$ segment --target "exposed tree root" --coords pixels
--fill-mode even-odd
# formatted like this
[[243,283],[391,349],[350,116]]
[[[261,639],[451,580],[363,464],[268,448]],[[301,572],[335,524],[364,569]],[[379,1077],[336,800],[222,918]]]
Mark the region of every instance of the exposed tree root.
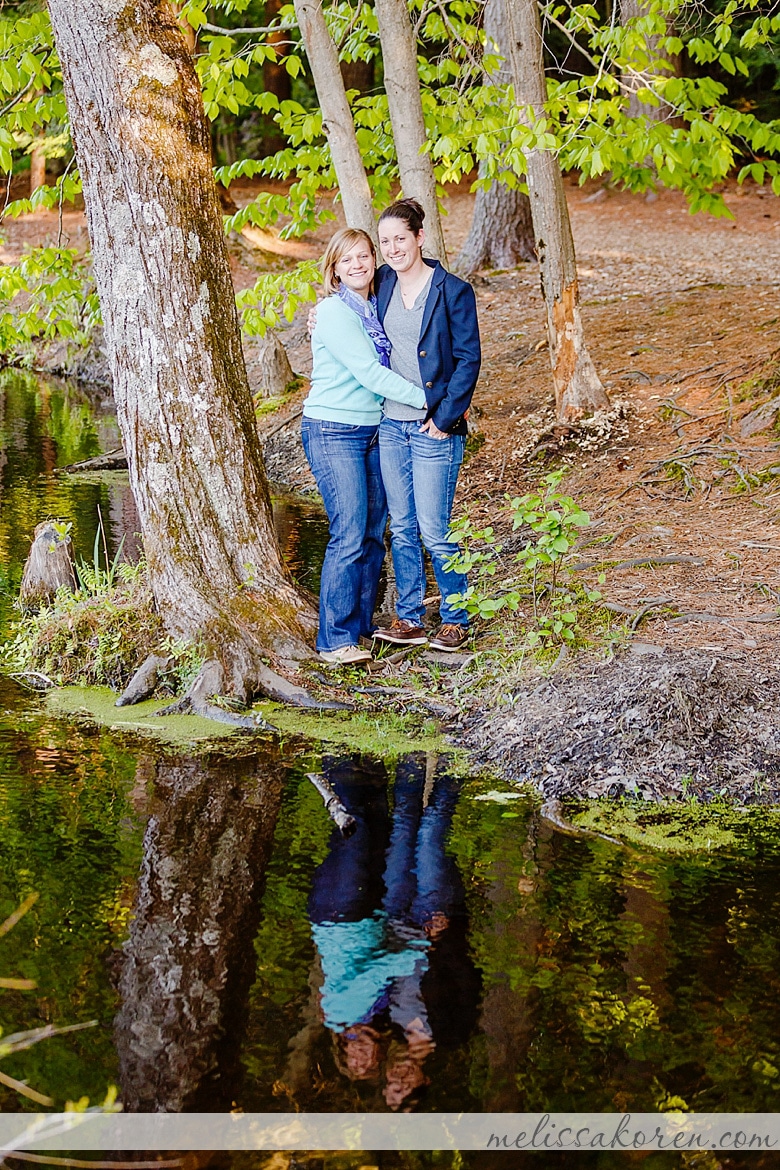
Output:
[[335,700],[324,700],[313,697],[306,689],[292,683],[281,675],[266,666],[262,665],[256,668],[256,680],[258,689],[270,698],[282,702],[295,706],[314,709],[343,710],[351,710],[350,704]]
[[172,659],[168,656],[163,656],[152,653],[146,658],[142,664],[135,672],[124,690],[114,704],[118,707],[135,704],[149,698],[153,693],[158,683],[159,673],[169,667]]
[[[217,658],[206,660],[194,681],[183,696],[157,714],[162,715],[189,713],[195,714],[234,726],[250,729],[277,730],[258,715],[239,714],[225,709],[212,700],[228,693],[225,670]],[[262,664],[255,667],[253,685],[245,687],[248,694],[260,691],[272,699],[295,706],[312,709],[345,710],[351,709],[349,705],[340,701],[316,699],[306,689],[292,683],[269,667]]]
[[212,701],[214,697],[220,695],[224,690],[224,672],[220,663],[214,658],[205,662],[198,675],[185,694],[179,699],[157,713],[158,715],[193,714],[232,726],[254,730],[277,730],[259,716],[240,714],[226,710]]
[[559,832],[570,836],[604,840],[617,845],[625,845],[621,841],[606,834],[593,830],[576,826],[565,819],[560,801],[554,797],[545,801],[540,810],[540,816],[554,826]]
[[378,695],[391,697],[396,700],[413,702],[430,710],[437,715],[450,718],[457,714],[457,707],[442,703],[416,691],[396,687],[374,686],[369,685],[351,688],[354,693],[371,696]]
[[26,670],[28,671],[13,672],[8,676],[19,684],[32,690],[44,692],[53,688],[57,685],[54,681],[42,672],[34,670]]

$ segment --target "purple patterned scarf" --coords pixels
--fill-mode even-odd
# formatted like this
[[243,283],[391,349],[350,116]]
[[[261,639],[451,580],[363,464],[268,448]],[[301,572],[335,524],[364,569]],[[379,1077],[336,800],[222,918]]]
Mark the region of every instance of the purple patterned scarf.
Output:
[[366,301],[362,296],[347,288],[342,281],[338,286],[337,294],[351,310],[359,316],[375,347],[380,364],[387,368],[390,368],[390,359],[391,345],[380,321],[377,312],[377,298],[372,293]]

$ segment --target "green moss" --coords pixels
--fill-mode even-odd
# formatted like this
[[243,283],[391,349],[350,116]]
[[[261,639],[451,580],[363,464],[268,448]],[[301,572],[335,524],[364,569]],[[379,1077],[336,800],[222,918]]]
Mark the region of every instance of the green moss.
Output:
[[172,701],[151,700],[118,709],[115,705],[117,694],[105,687],[80,687],[70,686],[52,690],[46,697],[46,706],[51,713],[60,717],[70,717],[136,736],[150,737],[167,744],[179,746],[201,744],[235,735],[236,728],[194,715],[160,716],[156,714]]
[[269,702],[255,704],[255,709],[284,735],[301,736],[313,741],[338,744],[360,753],[380,757],[389,763],[411,752],[453,753],[453,747],[446,742],[435,720],[400,714],[355,713],[336,711],[310,711]]
[[734,808],[722,803],[703,804],[693,800],[677,803],[648,804],[644,802],[600,800],[566,810],[572,825],[617,838],[643,849],[676,854],[697,854],[745,846],[745,836],[761,829],[776,833],[780,825],[780,810],[764,808]]

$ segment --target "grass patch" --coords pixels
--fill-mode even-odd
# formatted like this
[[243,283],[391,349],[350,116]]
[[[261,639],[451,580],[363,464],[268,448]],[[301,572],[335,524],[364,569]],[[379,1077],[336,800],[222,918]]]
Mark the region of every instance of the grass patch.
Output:
[[780,809],[760,807],[734,808],[720,801],[705,804],[693,799],[677,803],[650,804],[646,802],[601,800],[566,808],[568,817],[576,827],[615,837],[640,848],[670,854],[687,854],[708,853],[739,848],[741,853],[750,847],[745,838],[763,830],[775,838],[780,827]]
[[304,383],[304,379],[296,376],[286,387],[282,394],[267,397],[256,393],[253,398],[255,414],[258,419],[277,412],[285,406]]

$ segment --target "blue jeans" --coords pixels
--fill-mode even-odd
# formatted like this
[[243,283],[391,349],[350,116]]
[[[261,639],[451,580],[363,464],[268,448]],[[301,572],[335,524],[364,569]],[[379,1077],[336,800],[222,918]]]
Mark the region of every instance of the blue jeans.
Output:
[[348,645],[357,645],[360,636],[370,636],[374,628],[373,619],[380,574],[385,552],[384,541],[387,507],[380,469],[376,426],[351,425],[305,417],[302,421],[302,440],[306,456],[323,499],[329,522],[330,539],[326,551],[321,576],[317,651],[332,651]]
[[379,434],[381,466],[390,515],[393,560],[398,593],[397,614],[400,619],[420,624],[424,620],[425,573],[421,539],[430,555],[441,597],[440,614],[442,623],[468,625],[467,612],[447,602],[448,595],[465,592],[468,580],[464,574],[445,570],[444,564],[457,550],[457,546],[446,540],[458,474],[463,458],[466,437],[454,434],[440,441],[420,430],[420,421],[401,421],[383,417]]

